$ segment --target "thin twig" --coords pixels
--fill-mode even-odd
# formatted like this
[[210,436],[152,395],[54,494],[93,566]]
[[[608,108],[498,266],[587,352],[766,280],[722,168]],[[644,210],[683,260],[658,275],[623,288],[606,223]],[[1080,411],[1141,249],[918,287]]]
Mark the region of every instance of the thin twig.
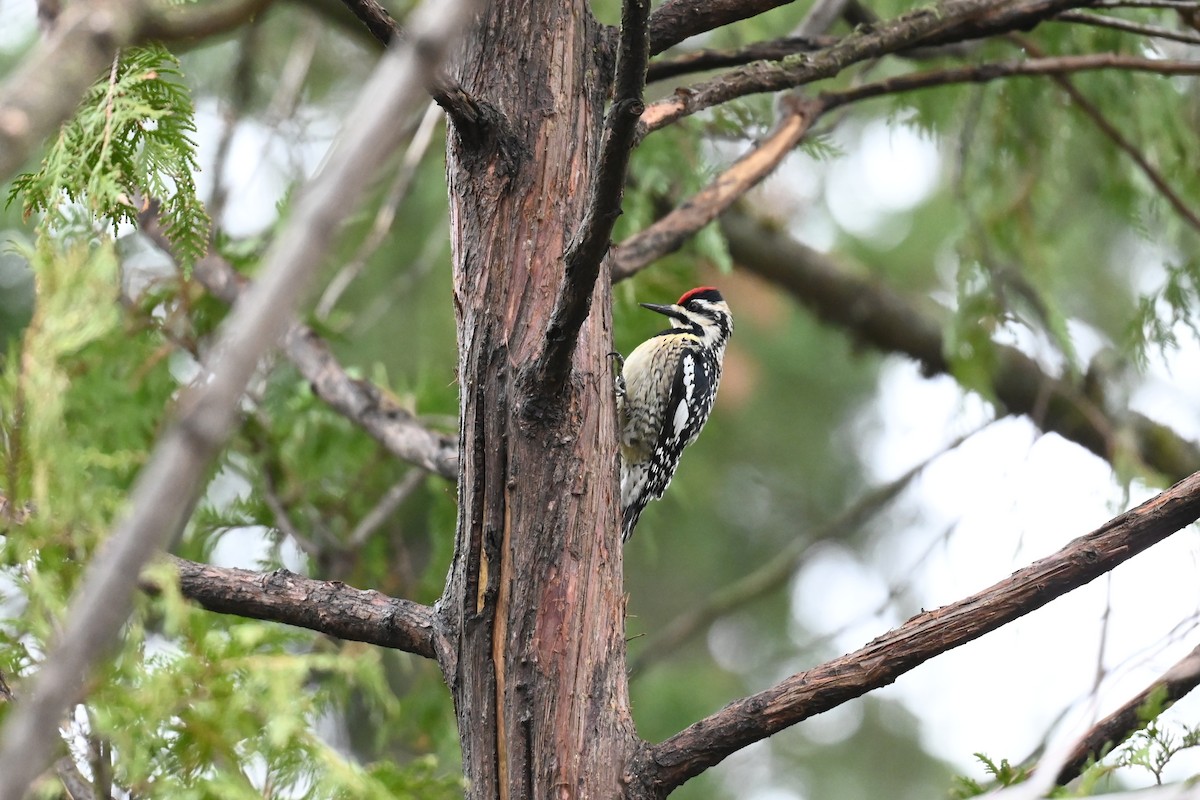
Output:
[[1111,69],[1146,72],[1162,75],[1200,75],[1200,61],[1158,60],[1112,53],[1098,53],[1072,56],[1061,56],[979,64],[905,74],[843,90],[821,93],[821,98],[830,109],[846,104],[887,95],[963,83],[986,83],[994,80],[1014,77],[1053,76],[1078,72]]
[[626,173],[639,119],[644,109],[643,95],[648,54],[648,32],[649,0],[624,0],[612,104],[606,116],[604,133],[583,219],[564,253],[564,273],[544,337],[544,345],[534,367],[539,391],[551,396],[558,394],[570,372],[570,364],[582,325],[590,309],[592,295],[604,260],[610,249],[612,230],[620,214]]
[[[1200,231],[1200,218],[1175,191],[1163,175],[1127,137],[1104,115],[1102,111],[1083,94],[1065,74],[1052,75],[1053,80],[1071,97],[1072,101],[1117,148],[1126,153],[1135,164],[1183,219],[1196,229]],[[1027,37],[1014,35],[1014,40],[1027,51],[1037,56],[1043,55],[1038,46]]]
[[653,261],[679,248],[687,238],[718,217],[721,213],[774,170],[801,140],[826,108],[820,101],[793,99],[787,103],[787,110],[773,131],[703,189],[658,220],[613,248],[612,265],[612,281],[619,281],[632,275]]
[[[418,421],[413,414],[390,400],[386,392],[368,381],[352,378],[334,355],[327,342],[307,326],[296,324],[284,339],[283,352],[309,384],[315,394],[332,409],[360,427],[396,457],[451,480],[457,477],[458,454],[456,438],[430,429]],[[214,296],[231,306],[249,290],[250,283],[219,255],[211,254],[195,265],[193,277]],[[166,252],[172,255],[171,244],[164,236],[157,215],[157,204],[151,201],[139,215],[140,230]]]
[[347,546],[352,549],[360,548],[366,541],[423,483],[429,473],[425,470],[412,467],[404,477],[390,488],[357,524],[347,539]]
[[1075,23],[1123,31],[1155,38],[1159,38],[1191,44],[1200,44],[1200,34],[1188,31],[1177,30],[1155,25],[1139,23],[1113,17],[1080,11],[1066,11],[1048,21]]
[[382,244],[391,228],[398,206],[407,195],[418,168],[433,139],[433,134],[441,117],[436,104],[431,103],[422,118],[405,153],[401,164],[383,202],[377,210],[371,229],[353,256],[338,272],[330,282],[315,307],[314,314],[318,320],[326,320],[343,293],[362,272],[368,260]]

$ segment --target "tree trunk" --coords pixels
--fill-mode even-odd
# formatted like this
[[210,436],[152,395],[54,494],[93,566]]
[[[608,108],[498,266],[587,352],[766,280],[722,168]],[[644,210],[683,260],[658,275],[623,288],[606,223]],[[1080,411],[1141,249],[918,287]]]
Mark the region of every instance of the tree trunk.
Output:
[[563,274],[562,254],[580,221],[599,145],[612,60],[604,29],[591,16],[584,2],[493,2],[467,38],[456,76],[468,94],[497,110],[485,129],[454,128],[449,134],[448,165],[459,343],[460,443],[459,514],[454,562],[440,609],[459,648],[445,666],[456,708],[469,798],[613,797],[620,794],[621,770],[638,741],[628,712],[621,563],[616,510],[616,431],[611,376],[611,292],[606,267],[597,282],[590,316],[583,325],[566,391],[547,398],[529,378]]

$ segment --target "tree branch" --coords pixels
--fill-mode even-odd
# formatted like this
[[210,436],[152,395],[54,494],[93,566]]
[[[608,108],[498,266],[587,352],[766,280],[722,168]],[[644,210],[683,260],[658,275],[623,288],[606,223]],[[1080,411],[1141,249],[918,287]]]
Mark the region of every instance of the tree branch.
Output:
[[[856,339],[886,352],[904,353],[920,363],[925,374],[950,373],[941,323],[932,312],[921,310],[915,302],[884,284],[850,272],[829,257],[738,211],[722,217],[722,228],[736,263],[785,289],[826,322],[846,329]],[[1125,408],[1112,415],[1074,386],[1045,373],[1034,360],[1014,348],[997,345],[991,390],[1007,412],[1025,414],[1043,430],[1055,432],[1111,462],[1117,433],[1127,427],[1141,462],[1174,481],[1200,468],[1200,446],[1179,436],[1171,429]]]
[[1052,556],[1041,559],[979,593],[939,609],[920,614],[857,651],[788,678],[770,689],[737,701],[662,742],[639,751],[628,768],[631,778],[661,796],[737,751],[812,716],[888,684],[933,657],[967,643],[1037,609],[1092,580],[1200,518],[1200,473],[1196,473],[1146,502],[1073,541]]
[[1005,62],[996,62],[911,73],[869,83],[843,90],[822,93],[821,98],[829,109],[867,99],[893,94],[962,83],[984,83],[1003,78],[1037,76],[1053,76],[1085,71],[1112,69],[1153,73],[1163,75],[1200,75],[1200,61],[1158,60],[1111,53],[1097,53],[1084,55],[1035,58]]
[[618,281],[630,276],[653,261],[679,248],[686,239],[713,220],[775,169],[800,141],[826,108],[822,102],[790,97],[786,99],[788,109],[771,133],[698,193],[640,232],[631,236],[614,248],[612,258],[612,280]]
[[682,75],[766,60],[775,61],[803,52],[813,52],[832,45],[838,40],[834,36],[790,36],[778,39],[752,43],[738,48],[720,49],[699,49],[668,58],[661,58],[649,64],[647,74],[647,83],[665,80]]
[[[1105,116],[1101,110],[1084,95],[1065,74],[1058,74],[1051,77],[1070,97],[1072,101],[1117,148],[1125,152],[1180,216],[1194,228],[1200,231],[1200,218],[1174,190],[1159,170],[1155,168],[1137,147]],[[1043,55],[1029,37],[1013,36],[1015,40],[1029,53],[1036,56]]]
[[747,95],[792,88],[833,76],[852,64],[900,51],[918,45],[942,44],[1030,27],[1047,18],[1074,7],[1087,4],[1088,0],[1034,0],[1024,3],[1005,2],[1001,0],[944,0],[937,8],[921,8],[876,26],[861,26],[836,44],[810,55],[801,54],[777,63],[754,63],[713,78],[649,105],[642,117],[639,132],[640,137],[701,110]]
[[597,169],[590,187],[588,202],[582,221],[563,256],[564,274],[544,338],[545,343],[535,368],[539,390],[548,395],[558,394],[570,373],[570,364],[582,325],[590,309],[592,295],[604,259],[609,251],[613,227],[620,213],[627,166],[634,143],[638,121],[644,109],[643,94],[648,53],[647,19],[649,14],[649,0],[624,0],[619,48],[615,76],[612,103],[607,114]]
[[370,184],[378,164],[400,144],[395,121],[424,97],[424,87],[448,50],[449,40],[475,9],[465,0],[441,5],[435,14],[428,3],[422,7],[420,31],[412,46],[396,49],[385,56],[361,94],[323,168],[301,193],[292,215],[264,259],[263,275],[223,325],[204,376],[180,398],[174,423],[166,429],[135,482],[128,510],[86,571],[65,615],[61,639],[49,648],[28,697],[6,721],[0,746],[0,800],[18,800],[50,759],[58,720],[80,690],[92,667],[118,635],[131,607],[135,581],[145,563],[183,529],[210,465],[236,422],[240,400],[261,356],[285,334],[304,288],[318,269],[347,209],[353,209]]
[[649,45],[651,54],[657,54],[694,35],[715,29],[768,11],[776,7],[789,3],[793,0],[665,0],[649,18]]
[[[1080,775],[1089,764],[1100,759],[1113,747],[1122,743],[1135,732],[1142,729],[1160,713],[1200,685],[1200,646],[1198,646],[1155,681],[1117,710],[1093,726],[1074,747],[1056,778],[1056,784],[1064,785]],[[1147,710],[1152,710],[1154,714],[1147,716]]]
[[1066,11],[1049,21],[1075,23],[1118,30],[1154,38],[1159,38],[1193,44],[1200,44],[1200,35],[1193,32],[1176,30],[1160,26],[1138,23],[1113,17],[1080,11]]
[[[363,642],[403,651],[436,660],[450,648],[441,622],[431,607],[407,600],[389,597],[373,590],[360,590],[336,581],[315,580],[280,569],[267,573],[207,565],[168,555],[165,559],[177,570],[181,594],[213,612],[292,625],[341,639]],[[140,588],[156,594],[161,588],[144,579]]]

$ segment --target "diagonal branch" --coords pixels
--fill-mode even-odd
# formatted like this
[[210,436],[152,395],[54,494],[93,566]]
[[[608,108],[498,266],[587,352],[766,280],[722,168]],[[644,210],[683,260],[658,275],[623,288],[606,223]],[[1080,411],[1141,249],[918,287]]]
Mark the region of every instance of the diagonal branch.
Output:
[[[281,569],[266,573],[207,565],[168,555],[166,560],[178,573],[181,594],[213,612],[298,626],[340,639],[358,641],[412,653],[431,659],[438,659],[450,648],[442,624],[432,608],[412,601],[389,597],[373,590],[360,590],[338,582],[315,580]],[[141,589],[154,593],[160,590],[154,583],[143,580]]]
[[648,19],[650,54],[657,54],[694,35],[716,29],[740,20],[752,17],[788,3],[793,0],[665,0]]
[[650,0],[624,0],[612,102],[606,117],[604,134],[583,220],[563,255],[564,274],[544,338],[545,345],[534,367],[539,390],[547,395],[557,395],[570,373],[570,363],[581,327],[590,310],[591,298],[604,259],[610,248],[612,230],[620,214],[626,172],[639,119],[644,109],[643,94],[648,56],[647,22]]
[[1064,785],[1080,775],[1089,763],[1099,760],[1113,747],[1122,743],[1135,732],[1144,728],[1161,712],[1200,686],[1200,646],[1198,646],[1120,708],[1093,726],[1074,747],[1056,776],[1056,784]]
[[[1065,74],[1052,75],[1053,80],[1069,95],[1072,101],[1117,148],[1126,153],[1135,164],[1183,219],[1200,231],[1200,218],[1174,190],[1159,170],[1152,165],[1146,157],[1103,113],[1097,106],[1082,93]],[[1042,55],[1037,47],[1028,37],[1014,36],[1015,40],[1028,52],[1036,56]]]
[[808,718],[888,684],[933,657],[971,641],[1037,609],[1092,580],[1200,518],[1200,473],[1196,473],[1146,502],[1073,541],[1054,554],[1029,565],[979,593],[936,610],[920,614],[857,651],[788,678],[763,692],[741,699],[662,742],[647,747],[634,756],[627,772],[659,797],[741,749]]
[[802,139],[826,108],[823,102],[790,97],[785,100],[789,108],[769,136],[740,158],[706,187],[645,229],[631,236],[614,248],[612,259],[612,280],[617,281],[629,277],[653,261],[679,248],[687,238],[712,221],[775,169]]
[[[825,254],[819,253],[776,229],[737,211],[722,217],[722,228],[736,263],[786,290],[826,322],[845,329],[857,340],[886,352],[902,353],[919,362],[926,374],[950,374],[942,323],[931,310],[923,310],[916,301],[879,282],[847,270]],[[1007,412],[1025,414],[1044,431],[1054,432],[1108,460],[1113,459],[1117,440],[1129,437],[1141,462],[1171,479],[1178,479],[1200,468],[1200,446],[1139,413],[1125,409],[1112,415],[1075,387],[1044,372],[1036,362],[1015,348],[998,346],[990,379],[991,392]]]

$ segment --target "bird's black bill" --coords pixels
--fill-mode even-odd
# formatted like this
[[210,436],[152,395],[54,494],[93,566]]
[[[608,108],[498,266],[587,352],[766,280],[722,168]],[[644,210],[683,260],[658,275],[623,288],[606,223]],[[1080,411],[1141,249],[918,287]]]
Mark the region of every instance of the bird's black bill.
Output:
[[641,303],[640,305],[645,308],[670,317],[681,320],[686,321],[687,317],[683,313],[677,305],[662,305],[647,303]]

